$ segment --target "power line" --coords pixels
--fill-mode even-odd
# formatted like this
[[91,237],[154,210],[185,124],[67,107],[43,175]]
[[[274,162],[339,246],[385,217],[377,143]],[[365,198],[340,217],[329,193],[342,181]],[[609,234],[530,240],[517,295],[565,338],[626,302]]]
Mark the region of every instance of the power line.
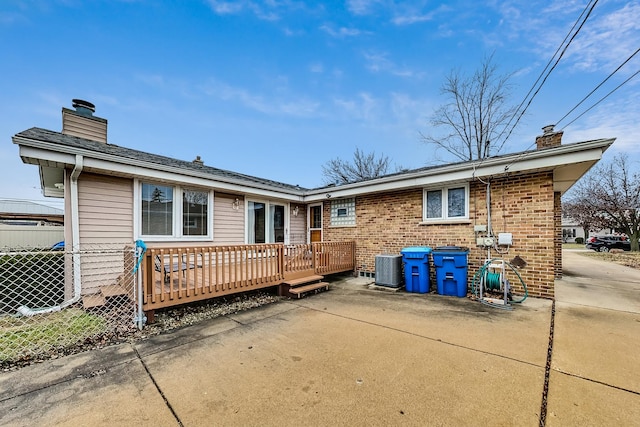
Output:
[[562,128],[562,130],[573,123],[601,102],[629,81],[637,75],[640,74],[640,70],[638,70],[632,75],[627,79],[599,100],[586,110],[579,115],[566,125]]
[[[506,130],[510,125],[529,97],[534,90],[536,86],[540,81],[558,53],[562,48],[565,44],[583,16],[587,11],[590,5],[592,0],[590,0],[576,20],[571,28],[546,65],[536,80],[531,87],[526,95],[518,106],[509,120],[503,130],[496,139],[498,142]],[[562,56],[562,54],[558,59],[554,65],[554,69]],[[546,79],[553,69],[552,68],[544,79]],[[510,135],[515,127],[517,123],[513,127],[509,134]],[[563,54],[569,44],[567,44],[562,53]],[[595,5],[595,3],[591,7],[591,11]],[[518,119],[524,114],[524,110]],[[508,138],[508,135],[505,139],[505,143]],[[582,24],[586,21],[586,17],[585,19]]]
[[[505,142],[509,138],[515,128],[535,97],[539,92],[542,87],[545,83],[550,74],[555,68],[563,56],[570,45],[573,41],[584,25],[598,2],[598,0],[595,0],[591,6],[587,5],[585,9],[589,7],[589,10],[577,29],[563,49],[561,53],[536,90],[529,100],[527,104],[518,117],[516,121],[505,138]],[[583,12],[580,16],[585,13]]]
[[[496,139],[498,142],[517,114],[518,116],[516,121],[511,128],[503,141],[503,146],[509,138],[535,97],[539,92],[549,76],[564,55],[571,44],[586,22],[599,0],[590,0],[576,20],[573,25],[540,74],[524,98],[515,111],[513,115]],[[524,152],[505,167],[505,172],[515,163],[520,160],[535,143],[535,142],[526,148]],[[486,159],[482,158],[478,164],[474,166],[474,176],[475,170]],[[549,67],[560,50],[561,52],[549,70]],[[525,108],[518,114],[525,102],[527,102]],[[528,102],[526,101],[534,90],[535,91]],[[542,78],[542,81],[536,90],[536,86]],[[574,32],[577,25],[578,27]]]
[[577,104],[558,121],[556,122],[556,126],[561,122],[568,116],[596,91],[607,81],[639,52],[640,52],[640,47],[636,51],[611,73],[598,85],[587,95]]

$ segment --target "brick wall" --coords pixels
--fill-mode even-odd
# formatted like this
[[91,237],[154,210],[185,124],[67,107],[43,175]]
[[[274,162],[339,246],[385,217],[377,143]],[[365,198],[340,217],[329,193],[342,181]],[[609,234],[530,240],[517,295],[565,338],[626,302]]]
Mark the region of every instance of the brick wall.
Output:
[[562,278],[562,217],[561,196],[561,192],[554,192],[554,224],[556,232],[555,233],[554,247],[555,259],[555,278],[558,279]]
[[[476,246],[475,224],[487,224],[486,197],[486,186],[478,181],[470,183],[470,219],[464,223],[452,224],[422,224],[422,188],[356,197],[357,226],[353,227],[330,227],[330,201],[324,202],[324,241],[356,240],[356,270],[364,272],[375,272],[375,256],[379,254],[399,254],[402,248],[410,246],[428,246],[433,248],[446,245],[465,246],[470,248],[468,273],[469,282],[488,256],[486,250]],[[561,268],[561,218],[559,194],[554,194],[552,172],[493,178],[491,182],[491,216],[493,233],[508,232],[513,234],[513,245],[503,258],[510,260],[517,255],[524,259],[528,265],[519,271],[531,296],[550,298],[554,296],[553,282]],[[500,257],[496,252],[492,251],[491,258]],[[511,283],[517,289],[521,283]],[[432,290],[435,283],[432,279]]]

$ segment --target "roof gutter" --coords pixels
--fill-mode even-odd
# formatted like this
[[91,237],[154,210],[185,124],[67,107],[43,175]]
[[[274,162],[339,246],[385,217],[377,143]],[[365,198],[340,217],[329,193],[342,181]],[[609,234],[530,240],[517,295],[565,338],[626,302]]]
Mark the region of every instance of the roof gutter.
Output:
[[449,182],[458,182],[467,181],[478,177],[495,176],[510,173],[516,173],[544,169],[549,170],[572,163],[599,160],[606,149],[614,142],[616,138],[610,138],[565,145],[546,149],[519,153],[472,162],[459,163],[412,172],[399,174],[343,185],[319,188],[306,192],[304,202],[313,202],[331,198],[349,197],[382,191],[390,191],[409,188],[421,187]]
[[[303,203],[316,202],[330,197],[337,198],[405,188],[412,188],[446,182],[465,181],[478,177],[499,175],[543,168],[550,169],[578,161],[597,161],[605,150],[614,142],[616,138],[609,138],[562,145],[548,149],[530,151],[489,158],[473,162],[467,162],[396,174],[350,184],[312,189],[302,189],[298,190],[274,188],[266,184],[252,183],[226,177],[214,177],[221,189],[241,191]],[[140,176],[150,176],[161,180],[160,172],[190,177],[194,184],[208,185],[212,180],[209,174],[192,171],[187,172],[177,167],[160,165],[144,161],[65,146],[67,154],[84,155],[88,157],[85,163],[87,168],[106,168],[112,172],[117,170],[122,173],[128,172]],[[59,153],[61,146],[32,138],[14,136],[14,143],[40,149]],[[113,167],[113,162],[121,167]]]
[[[154,175],[150,173],[145,175],[143,171],[159,171],[183,177],[187,176],[197,180],[212,181],[211,176],[205,172],[189,171],[176,166],[162,165],[142,160],[127,158],[80,148],[66,146],[17,135],[12,138],[14,143],[20,146],[27,146],[35,149],[53,153],[56,162],[64,162],[62,153],[87,157],[84,165],[88,168],[95,167],[99,168],[104,167],[106,163],[112,163],[111,167],[106,168],[111,172],[127,172],[132,175],[143,176]],[[259,194],[265,196],[285,198],[294,201],[303,202],[303,189],[275,189],[267,184],[252,182],[221,176],[216,176],[215,181],[223,184],[222,189],[229,191],[234,187],[238,187],[246,192]],[[21,157],[29,157],[30,153],[25,152]],[[122,165],[122,168],[113,167],[113,164]],[[204,185],[206,184],[193,182],[194,185]],[[180,180],[173,178],[174,182]],[[130,169],[134,168],[135,172]]]

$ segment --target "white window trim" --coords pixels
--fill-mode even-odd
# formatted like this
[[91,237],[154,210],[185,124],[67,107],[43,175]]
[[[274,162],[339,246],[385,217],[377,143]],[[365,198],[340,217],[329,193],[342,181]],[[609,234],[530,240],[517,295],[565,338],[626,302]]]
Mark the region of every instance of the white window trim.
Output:
[[[422,223],[426,224],[443,223],[449,224],[454,223],[464,223],[469,221],[469,183],[458,183],[445,186],[435,187],[435,186],[423,188],[423,205],[422,209],[423,213]],[[465,216],[448,217],[448,191],[451,189],[457,189],[460,188],[464,188],[465,192]],[[427,191],[436,191],[437,190],[442,191],[442,216],[437,218],[427,218]]]
[[[133,211],[134,219],[134,239],[140,239],[150,242],[193,241],[213,241],[213,218],[214,202],[213,191],[192,186],[182,186],[177,184],[167,183],[162,183],[151,180],[134,179],[134,207]],[[173,231],[172,235],[142,235],[142,212],[141,203],[142,185],[145,184],[155,184],[172,187],[173,191],[174,208],[173,213]],[[182,190],[189,191],[199,191],[208,193],[207,220],[207,235],[203,236],[183,235],[182,230],[183,225],[182,194]]]
[[[260,203],[264,203],[268,219],[268,213],[272,204],[277,205],[284,206],[284,243],[285,245],[289,244],[290,238],[289,234],[290,226],[290,218],[291,204],[287,202],[282,202],[275,200],[255,198],[245,197],[244,202],[244,234],[245,234],[244,238],[245,244],[249,244],[249,210],[248,206],[249,202]],[[270,236],[270,228],[267,227],[265,236],[266,240],[270,240],[272,236]],[[268,245],[273,243],[264,243]]]

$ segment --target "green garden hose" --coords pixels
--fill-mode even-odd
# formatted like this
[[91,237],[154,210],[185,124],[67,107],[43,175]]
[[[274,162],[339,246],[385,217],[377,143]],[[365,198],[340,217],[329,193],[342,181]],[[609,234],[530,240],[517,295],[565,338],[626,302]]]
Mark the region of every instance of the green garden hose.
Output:
[[[485,277],[486,288],[492,290],[499,290],[501,285],[500,280],[500,273],[487,272],[487,268],[495,261],[500,259],[495,258],[488,261],[474,274],[471,285],[474,296],[478,297],[479,287],[476,286],[477,281],[484,277]],[[522,303],[528,297],[528,293],[526,285],[520,274],[513,265],[506,261],[503,261],[517,276],[524,289],[524,296],[518,300],[512,300],[513,303]]]
[[485,285],[487,289],[492,290],[499,290],[501,286],[500,273],[488,272],[487,271],[485,278]]

